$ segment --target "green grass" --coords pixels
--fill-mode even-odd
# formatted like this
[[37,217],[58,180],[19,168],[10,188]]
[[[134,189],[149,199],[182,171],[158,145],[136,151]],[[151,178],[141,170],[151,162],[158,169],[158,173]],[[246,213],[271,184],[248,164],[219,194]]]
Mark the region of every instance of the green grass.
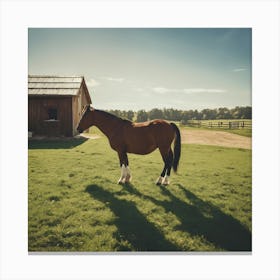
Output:
[[107,139],[103,137],[95,140],[79,140],[33,141],[29,142],[29,164],[28,227],[29,251],[170,251],[251,251],[251,245],[251,150],[194,145],[182,145],[182,154],[178,174],[172,174],[169,187],[156,186],[155,181],[162,169],[163,165],[159,151],[145,156],[129,155],[130,165],[133,178],[132,183],[121,186],[116,183],[120,174],[117,155],[109,146]]

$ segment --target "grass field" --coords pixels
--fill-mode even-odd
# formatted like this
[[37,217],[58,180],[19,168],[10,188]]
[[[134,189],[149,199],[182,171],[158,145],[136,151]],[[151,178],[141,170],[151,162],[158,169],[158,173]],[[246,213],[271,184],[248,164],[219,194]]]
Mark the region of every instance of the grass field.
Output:
[[171,175],[171,183],[168,187],[156,186],[155,181],[162,169],[162,161],[158,151],[145,156],[129,155],[130,165],[133,178],[132,183],[121,186],[116,183],[120,174],[117,154],[110,148],[106,137],[93,140],[74,139],[68,140],[30,141],[29,146],[28,229],[29,251],[82,251],[86,252],[115,251],[251,251],[251,198],[252,194],[251,181],[251,150],[228,148],[200,145],[182,145],[182,153],[178,175]]

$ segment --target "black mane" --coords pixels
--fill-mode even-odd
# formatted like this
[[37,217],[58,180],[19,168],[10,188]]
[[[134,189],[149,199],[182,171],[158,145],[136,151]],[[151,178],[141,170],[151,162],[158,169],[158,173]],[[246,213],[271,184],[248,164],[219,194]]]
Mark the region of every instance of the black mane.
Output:
[[127,119],[122,118],[115,115],[106,111],[95,109],[95,111],[97,111],[101,113],[105,116],[109,118],[110,119],[117,119],[121,121],[128,122],[132,123],[131,122],[131,121]]

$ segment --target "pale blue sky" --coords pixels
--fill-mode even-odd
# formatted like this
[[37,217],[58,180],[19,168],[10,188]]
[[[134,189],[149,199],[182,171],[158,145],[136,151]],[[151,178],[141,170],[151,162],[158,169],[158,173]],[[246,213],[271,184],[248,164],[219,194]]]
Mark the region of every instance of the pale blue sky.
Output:
[[84,75],[92,98],[93,105],[100,109],[132,109],[132,110],[157,108],[195,109],[243,106],[251,106],[251,29],[246,28],[242,29],[235,28],[231,29],[211,28],[147,29],[68,29],[31,28],[28,33],[29,41],[28,52],[29,68],[29,74],[70,75]]

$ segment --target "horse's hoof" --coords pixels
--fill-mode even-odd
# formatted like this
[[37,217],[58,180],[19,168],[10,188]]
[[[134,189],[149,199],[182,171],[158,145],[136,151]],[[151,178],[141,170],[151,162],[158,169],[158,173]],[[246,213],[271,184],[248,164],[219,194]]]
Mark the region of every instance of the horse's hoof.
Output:
[[125,178],[125,183],[130,183],[132,179],[132,177],[133,176],[129,175]]
[[162,183],[162,185],[166,185],[165,186],[169,185],[170,182],[168,180],[164,180]]
[[164,178],[160,176],[156,182],[156,185],[159,185],[157,186],[161,185]]
[[124,178],[120,178],[118,181],[118,184],[121,185],[125,183],[126,182]]
[[162,185],[166,186],[169,185],[169,181],[168,176],[165,176],[163,181],[162,184]]

